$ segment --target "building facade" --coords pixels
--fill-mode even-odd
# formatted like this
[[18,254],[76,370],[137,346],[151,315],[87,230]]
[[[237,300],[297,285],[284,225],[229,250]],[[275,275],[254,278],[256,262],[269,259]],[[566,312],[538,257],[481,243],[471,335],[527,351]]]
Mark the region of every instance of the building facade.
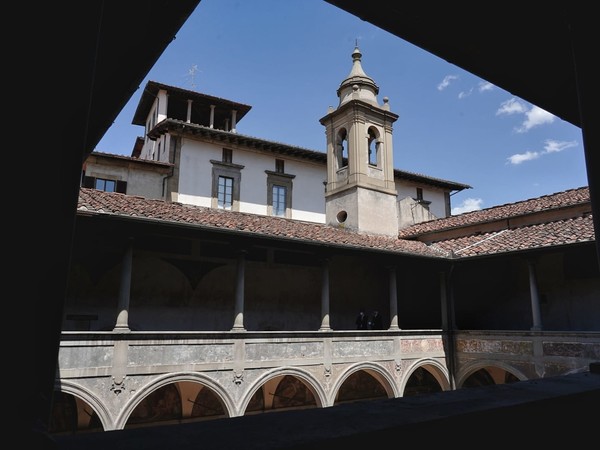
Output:
[[[392,169],[392,125],[397,118],[386,101],[377,103],[378,86],[362,71],[360,50],[354,49],[350,74],[339,86],[340,104],[320,120],[327,130],[326,154],[249,137],[238,134],[238,124],[250,107],[150,82],[133,121],[145,127],[145,137],[137,141],[131,158],[93,153],[86,163],[78,205],[72,260],[56,381],[57,398],[51,427],[54,433],[109,430],[148,425],[203,420],[300,408],[327,407],[350,401],[398,397],[539,378],[587,370],[590,363],[600,359],[600,284],[589,192],[586,187],[451,217],[448,193],[468,186]],[[360,309],[381,314],[383,329],[356,330],[355,319]]]
[[[146,84],[132,123],[144,127],[144,135],[136,141],[130,158],[135,170],[123,171],[125,157],[95,152],[86,160],[82,186],[102,189],[107,181],[125,186],[121,192],[155,199],[256,214],[276,216],[343,227],[360,232],[395,235],[398,228],[450,215],[450,195],[471,187],[464,184],[394,169],[392,127],[398,116],[391,111],[387,97],[380,106],[377,99],[378,87],[362,70],[360,50],[353,51],[352,70],[338,90],[339,106],[320,119],[326,130],[327,138],[325,153],[244,135],[239,132],[239,124],[252,107],[247,105],[151,81]],[[153,163],[157,165],[151,179],[147,174]],[[146,162],[146,172],[137,171],[144,166]]]

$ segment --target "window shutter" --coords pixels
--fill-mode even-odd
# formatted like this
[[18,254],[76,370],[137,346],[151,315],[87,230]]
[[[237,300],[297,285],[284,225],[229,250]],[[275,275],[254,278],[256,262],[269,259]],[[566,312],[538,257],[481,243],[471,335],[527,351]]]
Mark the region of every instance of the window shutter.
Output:
[[116,184],[116,192],[126,194],[127,182],[125,181],[117,181]]
[[85,188],[95,188],[95,177],[85,176],[84,175],[82,186]]

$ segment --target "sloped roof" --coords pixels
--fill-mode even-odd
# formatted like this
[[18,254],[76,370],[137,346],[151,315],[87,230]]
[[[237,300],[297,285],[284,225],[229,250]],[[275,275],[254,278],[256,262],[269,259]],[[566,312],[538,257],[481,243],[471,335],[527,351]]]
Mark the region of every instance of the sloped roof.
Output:
[[434,233],[479,224],[494,222],[512,218],[571,207],[578,205],[585,205],[590,204],[589,210],[591,211],[589,188],[586,186],[539,197],[493,207],[420,223],[400,230],[399,238],[416,238],[428,233]]
[[532,225],[512,229],[508,228],[488,233],[470,235],[453,239],[448,239],[436,242],[429,247],[448,253],[453,257],[467,257],[487,255],[536,249],[595,241],[592,213],[584,216],[559,220],[551,222]]
[[[209,231],[216,231],[317,245],[369,250],[436,258],[462,258],[536,249],[595,241],[592,212],[543,222],[512,227],[505,227],[488,232],[469,232],[466,227],[463,235],[440,239],[428,244],[415,239],[386,237],[362,234],[322,224],[262,215],[243,213],[148,199],[116,193],[110,193],[92,189],[81,188],[78,202],[78,215],[110,216],[157,223],[186,225]],[[551,209],[567,208],[575,204],[589,203],[589,195],[584,187],[524,201],[429,222],[422,224],[422,229],[431,230],[439,223],[439,231],[466,223],[538,213]]]
[[205,109],[206,123],[210,122],[208,118],[211,105],[217,106],[214,112],[215,116],[215,123],[222,123],[226,119],[230,117],[230,110],[237,110],[237,122],[241,121],[244,116],[253,108],[249,105],[218,97],[198,92],[153,81],[148,81],[143,91],[131,124],[145,126],[148,115],[157,96],[160,90],[166,90],[169,94],[169,107],[177,103],[181,103],[183,110],[180,117],[185,117],[185,112],[188,106],[187,101],[192,99],[194,107]]
[[380,236],[365,235],[321,224],[256,214],[244,213],[148,199],[136,196],[130,196],[118,193],[110,193],[93,189],[81,188],[77,208],[77,215],[88,214],[119,217],[143,221],[149,221],[167,224],[179,224],[210,231],[219,231],[242,234],[252,236],[340,247],[391,252],[417,256],[442,257],[447,256],[419,242]]

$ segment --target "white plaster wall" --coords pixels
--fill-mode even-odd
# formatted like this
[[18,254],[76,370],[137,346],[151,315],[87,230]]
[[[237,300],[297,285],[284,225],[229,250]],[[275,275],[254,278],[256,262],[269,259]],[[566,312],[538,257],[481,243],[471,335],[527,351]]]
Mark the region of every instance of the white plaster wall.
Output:
[[326,164],[318,164],[292,160],[285,160],[285,172],[296,175],[293,181],[292,219],[321,223],[325,223],[325,185],[323,184],[327,177],[327,171]]
[[[264,170],[275,171],[275,159],[283,159],[285,163],[285,173],[294,175],[292,195],[292,219],[323,223],[325,222],[324,182],[326,178],[326,166],[300,160],[289,159],[281,155],[262,153],[233,146],[233,163],[245,166],[241,171],[240,202],[240,212],[267,215],[267,175]],[[178,202],[207,207],[211,207],[212,173],[212,160],[221,161],[223,145],[184,139],[181,148],[180,181]]]
[[440,189],[434,189],[425,185],[415,184],[411,184],[404,182],[397,182],[395,183],[398,194],[397,200],[400,201],[407,197],[416,198],[416,188],[419,187],[423,189],[423,197],[425,201],[430,201],[429,210],[435,217],[442,218],[446,216],[445,211],[445,206],[444,191]]
[[[211,159],[220,161],[222,158],[222,146],[208,143],[183,139],[181,147],[179,178],[179,194],[178,201],[182,203],[207,207],[211,207],[212,173],[212,166]],[[242,183],[244,181],[242,172]],[[235,155],[234,162],[236,162]]]

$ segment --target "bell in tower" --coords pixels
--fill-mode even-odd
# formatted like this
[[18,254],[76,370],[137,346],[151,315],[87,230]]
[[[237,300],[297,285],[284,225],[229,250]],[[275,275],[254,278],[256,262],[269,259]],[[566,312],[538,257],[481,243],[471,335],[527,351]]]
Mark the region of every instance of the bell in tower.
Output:
[[326,127],[327,145],[327,181],[325,197],[326,203],[326,223],[331,226],[346,228],[360,233],[380,235],[397,236],[398,231],[397,195],[394,178],[392,126],[399,116],[390,111],[387,97],[383,98],[383,105],[379,105],[377,98],[379,89],[374,80],[367,76],[362,68],[361,62],[362,54],[357,46],[352,53],[352,68],[349,75],[341,83],[337,91],[339,102],[337,109],[330,107],[327,115],[320,119],[320,123]]

